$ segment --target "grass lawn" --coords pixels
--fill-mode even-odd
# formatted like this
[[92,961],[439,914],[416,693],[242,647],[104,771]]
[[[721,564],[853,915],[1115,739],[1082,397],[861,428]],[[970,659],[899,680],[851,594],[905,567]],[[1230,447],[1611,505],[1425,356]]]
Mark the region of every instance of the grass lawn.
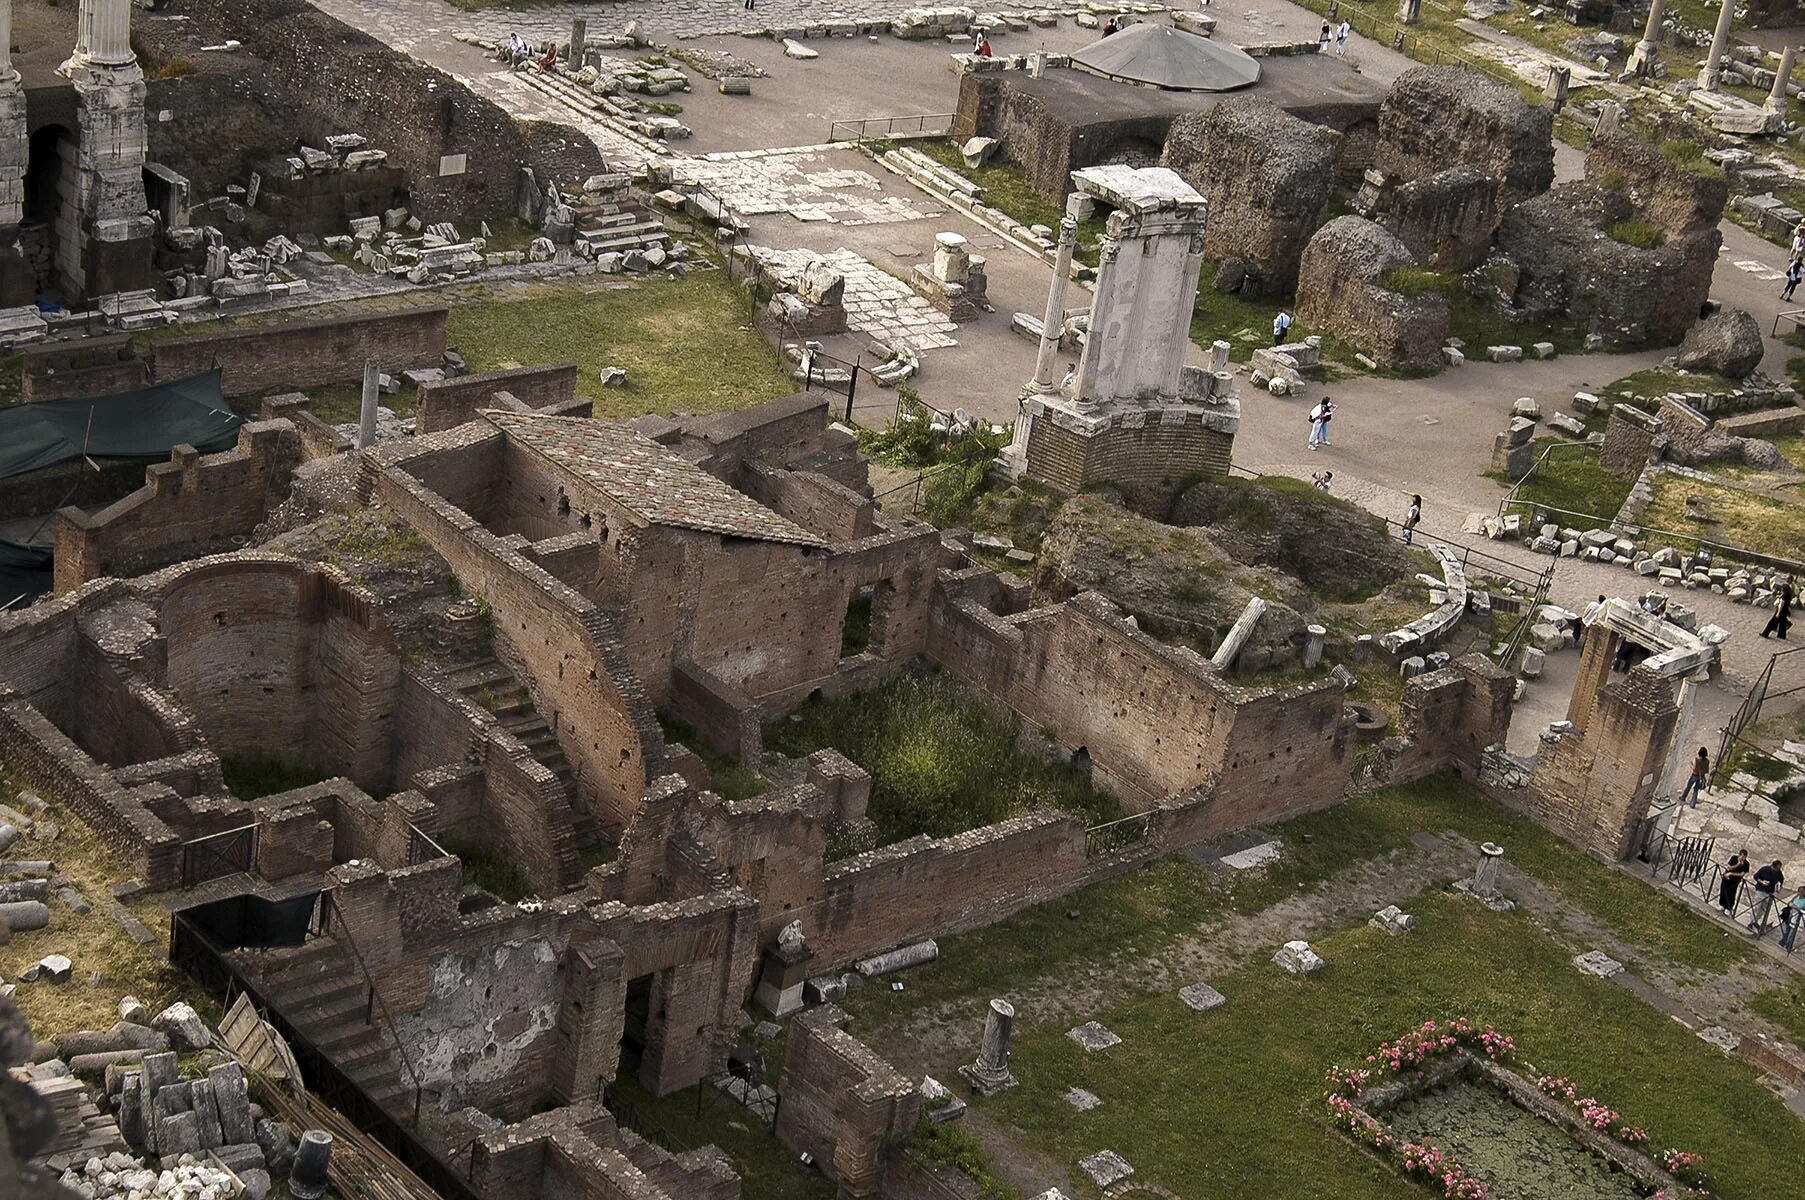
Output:
[[664,713],[658,713],[657,719],[666,742],[680,744],[697,755],[709,772],[711,788],[727,802],[736,802],[762,794],[767,788],[767,783],[759,774],[734,759],[720,753],[708,746],[690,726]]
[[[594,400],[596,416],[625,417],[682,410],[698,413],[747,408],[798,390],[762,337],[753,329],[747,300],[721,271],[697,271],[676,280],[652,279],[590,292],[569,284],[540,284],[516,298],[484,297],[452,302],[448,342],[463,354],[473,372],[562,361],[579,365],[578,392]],[[602,389],[600,371],[611,365],[626,368],[627,387]]]
[[[220,1016],[215,1007],[191,990],[166,960],[162,945],[139,946],[109,914],[109,886],[128,877],[111,850],[72,812],[53,805],[50,818],[62,831],[55,841],[46,843],[28,838],[14,845],[7,857],[23,860],[53,858],[56,868],[93,907],[88,915],[76,915],[52,890],[50,927],[40,931],[15,932],[0,948],[0,977],[18,986],[12,998],[29,1021],[38,1040],[81,1029],[108,1029],[118,1018],[117,1003],[126,994],[136,995],[155,1013],[179,998],[186,998],[212,1020]],[[68,955],[75,967],[67,984],[17,983],[22,971],[52,952]],[[136,900],[129,907],[154,933],[167,936],[167,914],[155,900]],[[0,801],[17,808],[17,792],[30,784],[5,774],[6,762],[0,757]],[[90,984],[93,972],[103,972],[99,985]]]
[[[637,1113],[652,1120],[684,1150],[712,1144],[725,1153],[742,1179],[741,1200],[834,1200],[836,1188],[815,1170],[807,1169],[763,1127],[758,1117],[711,1088],[698,1104],[697,1088],[689,1088],[655,1100],[629,1071],[622,1070],[612,1087]],[[762,1047],[767,1063],[767,1080],[774,1084],[782,1063],[782,1041]]]
[[795,758],[831,746],[873,774],[873,789],[868,810],[881,846],[916,835],[947,836],[1026,812],[1050,807],[1077,814],[1092,825],[1122,816],[1113,798],[1093,785],[1085,773],[1022,748],[1019,719],[948,674],[906,674],[876,689],[831,700],[814,700],[766,729],[766,747]]
[[[1728,486],[1663,474],[1656,479],[1653,500],[1643,515],[1644,526],[1700,537],[1763,554],[1805,561],[1805,507]],[[1687,497],[1701,497],[1707,504],[1714,523],[1705,524],[1686,518]]]
[[1105,970],[1113,963],[1145,957],[1183,934],[1261,910],[1287,897],[1317,889],[1337,871],[1408,846],[1412,832],[1453,830],[1474,841],[1493,840],[1506,847],[1508,862],[1588,911],[1599,924],[1643,954],[1707,972],[1722,973],[1752,957],[1744,943],[1636,878],[1603,866],[1533,821],[1493,803],[1459,779],[1444,775],[1404,787],[1377,790],[1269,829],[1285,843],[1282,860],[1252,878],[1215,876],[1180,855],[1158,861],[1137,871],[1027,910],[991,927],[940,940],[939,960],[911,970],[905,992],[866,987],[845,1000],[866,1030],[948,998],[991,996],[998,979],[1028,979],[1054,970],[1073,975]]
[[[1602,470],[1598,448],[1551,438],[1536,438],[1537,453],[1552,443],[1570,447],[1553,451],[1516,492],[1515,500],[1539,507],[1559,510],[1565,514],[1590,514],[1602,526],[1614,519],[1634,484],[1634,479],[1621,479]],[[1561,524],[1574,524],[1579,518],[1564,515],[1559,518]],[[1508,483],[1502,476],[1492,476]]]
[[1749,998],[1748,1008],[1772,1022],[1783,1031],[1797,1044],[1805,1044],[1805,980],[1795,978],[1791,983],[1778,985],[1755,993]]
[[[1034,1148],[1069,1164],[1097,1150],[1114,1149],[1135,1166],[1137,1179],[1192,1196],[1271,1196],[1357,1200],[1428,1195],[1326,1128],[1321,1118],[1322,1073],[1331,1063],[1355,1063],[1377,1044],[1429,1018],[1465,1015],[1514,1035],[1525,1060],[1575,1083],[1650,1130],[1656,1147],[1677,1146],[1703,1154],[1725,1200],[1770,1196],[1776,1179],[1797,1178],[1798,1120],[1758,1083],[1754,1070],[1727,1057],[1613,983],[1582,975],[1571,963],[1572,952],[1523,913],[1496,914],[1459,895],[1439,893],[1407,900],[1419,923],[1415,933],[1394,938],[1360,923],[1312,943],[1330,964],[1316,978],[1294,979],[1266,960],[1211,981],[1229,1000],[1213,1013],[1193,1013],[1169,992],[1136,995],[1095,1016],[1124,1040],[1101,1052],[1086,1052],[1056,1028],[1035,1027],[1028,1012],[1013,1048],[1013,1070],[1023,1084],[984,1106],[988,1117],[1019,1132]],[[1087,1088],[1104,1103],[1082,1114],[1061,1100],[1071,1086]]]

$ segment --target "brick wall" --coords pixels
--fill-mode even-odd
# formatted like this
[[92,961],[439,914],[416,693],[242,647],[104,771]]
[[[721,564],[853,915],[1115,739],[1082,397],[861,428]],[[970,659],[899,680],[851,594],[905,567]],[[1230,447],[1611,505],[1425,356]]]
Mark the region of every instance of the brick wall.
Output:
[[1659,424],[1669,447],[1669,457],[1682,462],[1696,461],[1717,448],[1720,438],[1713,432],[1711,419],[1689,406],[1670,397],[1662,397],[1659,403]]
[[914,1082],[840,1027],[847,1019],[845,1012],[828,1005],[810,1011],[792,1021],[778,1090],[782,1098],[773,1134],[794,1153],[811,1155],[829,1179],[838,1184],[841,1197],[868,1197],[878,1195],[888,1148],[912,1135],[921,1106]]
[[293,424],[285,420],[242,425],[236,449],[204,456],[187,446],[176,446],[169,462],[146,469],[144,488],[92,515],[73,505],[57,511],[54,591],[61,594],[104,574],[135,575],[173,561],[230,548],[229,539],[248,534],[265,519],[271,506],[286,494],[289,478],[304,453]]
[[1383,743],[1373,777],[1387,784],[1400,784],[1451,768],[1468,780],[1478,780],[1486,748],[1503,743],[1509,727],[1515,677],[1480,654],[1468,654],[1447,667],[1415,677],[1405,685],[1396,736]]
[[1075,493],[1098,482],[1155,482],[1227,474],[1232,456],[1233,435],[1203,427],[1200,417],[1191,417],[1178,427],[1152,422],[1137,428],[1116,425],[1089,439],[1043,418],[1032,422],[1027,453],[1029,475],[1063,491]]
[[[659,769],[663,746],[645,690],[630,669],[614,619],[484,529],[470,515],[437,496],[408,471],[421,468],[429,476],[456,471],[457,455],[445,449],[418,451],[410,445],[385,467],[371,458],[359,490],[400,517],[446,558],[466,590],[491,605],[497,646],[531,690],[540,713],[552,727],[575,772],[581,801],[606,827],[623,830],[638,807],[649,774]],[[472,438],[464,449],[475,455],[499,451],[499,436]]]
[[427,434],[454,427],[472,419],[479,408],[494,407],[492,396],[497,391],[508,392],[532,410],[567,404],[575,399],[577,368],[574,364],[563,363],[468,375],[423,384],[419,387],[416,433]]
[[401,311],[235,328],[178,340],[154,343],[148,352],[156,380],[182,379],[220,366],[224,394],[229,397],[247,396],[273,388],[307,389],[335,383],[361,381],[365,361],[375,359],[385,371],[440,364],[446,345],[446,307],[432,306]]
[[748,464],[739,481],[742,490],[759,502],[817,536],[835,542],[861,539],[875,532],[875,504],[872,499],[824,475],[803,471],[787,471]]
[[1619,478],[1637,478],[1648,464],[1649,455],[1661,426],[1656,418],[1623,402],[1612,405],[1608,418],[1604,440],[1600,453],[1600,464],[1605,471]]
[[973,600],[953,599],[937,608],[927,651],[950,670],[984,689],[1051,734],[1068,752],[1084,748],[1095,768],[1134,809],[1210,782],[1225,829],[1331,805],[1344,793],[1349,742],[1340,689],[1328,682],[1275,691],[1244,688],[1226,682],[1210,663],[1189,649],[1174,649],[1127,625],[1118,609],[1100,596],[1088,593],[1064,604],[1009,618],[998,617]]
[[125,393],[145,385],[145,362],[131,351],[129,334],[114,335],[27,347],[21,354],[21,398],[27,402],[72,398],[92,398]]

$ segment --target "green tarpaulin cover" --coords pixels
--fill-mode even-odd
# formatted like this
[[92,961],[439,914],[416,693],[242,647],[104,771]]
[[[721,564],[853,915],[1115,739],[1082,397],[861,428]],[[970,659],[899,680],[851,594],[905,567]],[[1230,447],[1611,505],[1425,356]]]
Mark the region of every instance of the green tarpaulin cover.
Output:
[[231,411],[223,399],[219,369],[207,373],[114,396],[27,403],[0,410],[0,480],[79,458],[85,453],[94,458],[166,458],[175,445],[187,444],[202,452],[215,452],[235,446],[244,419]]
[[50,549],[23,545],[0,537],[0,611],[50,590],[53,578],[53,565]]

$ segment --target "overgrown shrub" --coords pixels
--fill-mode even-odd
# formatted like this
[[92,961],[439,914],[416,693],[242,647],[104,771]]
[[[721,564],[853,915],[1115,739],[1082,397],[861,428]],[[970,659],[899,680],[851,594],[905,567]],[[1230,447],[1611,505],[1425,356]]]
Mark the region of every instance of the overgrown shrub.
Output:
[[872,691],[808,702],[791,717],[774,723],[766,732],[767,747],[796,758],[823,748],[834,748],[873,774],[873,789],[868,811],[882,845],[919,834],[946,836],[1041,808],[1055,808],[1079,815],[1090,825],[1122,815],[1114,799],[1094,786],[1086,773],[1022,749],[1019,719],[954,678],[939,673],[901,676]]

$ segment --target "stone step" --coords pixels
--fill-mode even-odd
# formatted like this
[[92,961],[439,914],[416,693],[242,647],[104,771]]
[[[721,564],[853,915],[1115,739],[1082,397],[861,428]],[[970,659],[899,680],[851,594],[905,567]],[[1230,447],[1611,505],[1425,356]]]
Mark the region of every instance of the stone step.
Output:
[[492,659],[460,668],[447,676],[447,682],[461,693],[467,689],[476,689],[505,681],[513,681],[512,672],[495,660]]

